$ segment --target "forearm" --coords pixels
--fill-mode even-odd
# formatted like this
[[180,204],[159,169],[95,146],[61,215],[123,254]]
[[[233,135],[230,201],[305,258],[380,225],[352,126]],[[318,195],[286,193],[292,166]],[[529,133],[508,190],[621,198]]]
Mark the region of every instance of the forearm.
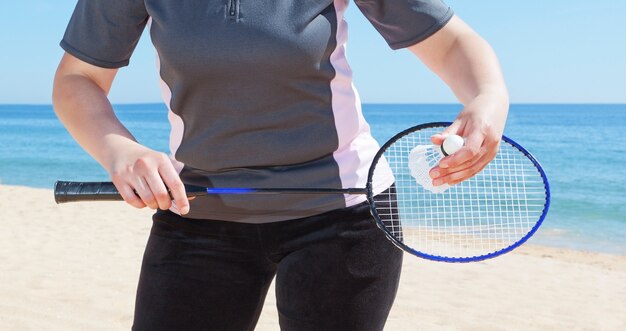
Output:
[[475,99],[484,96],[492,97],[508,109],[508,93],[496,54],[488,43],[468,26],[455,16],[448,24],[446,31],[441,34],[437,34],[421,43],[410,48],[422,61],[447,84],[460,102],[466,106]]
[[84,75],[68,73],[58,73],[55,78],[53,96],[54,109],[58,117],[76,141],[95,159],[106,169],[110,170],[114,151],[125,145],[136,145],[135,139],[130,132],[126,129],[115,115],[113,111],[105,90],[90,78]]
[[482,133],[488,135],[492,133],[498,137],[502,135],[509,108],[509,97],[497,56],[489,44],[481,37],[468,27],[466,32],[458,34],[443,58],[437,72],[465,107],[458,117],[464,122],[477,121],[483,123],[479,125],[466,124],[465,126],[481,127]]
[[445,64],[440,71],[441,77],[451,89],[461,103],[466,105],[478,97],[486,95],[495,98],[503,103],[508,103],[508,92],[504,82],[497,57],[491,47],[479,36],[475,34],[457,36],[447,55],[443,60]]

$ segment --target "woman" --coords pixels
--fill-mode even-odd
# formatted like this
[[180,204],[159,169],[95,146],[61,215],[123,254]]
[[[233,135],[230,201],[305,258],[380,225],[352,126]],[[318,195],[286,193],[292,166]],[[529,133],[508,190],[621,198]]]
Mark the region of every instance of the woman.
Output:
[[[128,205],[157,209],[144,257],[136,299],[134,330],[254,330],[270,281],[276,276],[277,305],[282,330],[382,330],[396,293],[402,255],[373,224],[363,197],[334,195],[218,196],[186,199],[184,184],[221,187],[364,187],[368,168],[378,147],[361,112],[344,51],[348,31],[343,16],[348,0],[293,1],[197,0],[171,2],[162,0],[79,0],[61,45],[66,52],[56,73],[53,96],[56,113],[72,135],[107,171]],[[497,59],[488,44],[438,0],[354,1],[393,49],[407,48],[448,84],[464,107],[453,124],[432,140],[439,145],[449,133],[465,136],[466,146],[430,172],[435,185],[457,183],[479,172],[495,155],[508,112],[508,97]],[[117,119],[106,96],[119,67],[126,65],[146,24],[150,26],[151,37],[157,51],[163,93],[172,127],[169,157],[137,143],[129,131]],[[385,181],[374,193],[387,191],[393,183]]]

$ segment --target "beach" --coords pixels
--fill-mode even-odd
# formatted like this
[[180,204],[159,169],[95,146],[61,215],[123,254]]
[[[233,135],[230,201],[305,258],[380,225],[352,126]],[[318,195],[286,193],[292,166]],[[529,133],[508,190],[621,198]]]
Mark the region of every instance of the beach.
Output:
[[[55,205],[51,190],[14,186],[0,185],[0,218],[2,225],[0,238],[0,330],[129,330],[132,324],[135,291],[144,247],[149,234],[151,210],[137,210],[123,203],[105,202]],[[398,296],[384,330],[626,330],[626,256],[606,254],[526,244],[509,254],[491,260],[468,264],[449,264],[427,261],[405,254],[403,270]],[[279,330],[273,287],[269,294],[256,330],[264,331]]]

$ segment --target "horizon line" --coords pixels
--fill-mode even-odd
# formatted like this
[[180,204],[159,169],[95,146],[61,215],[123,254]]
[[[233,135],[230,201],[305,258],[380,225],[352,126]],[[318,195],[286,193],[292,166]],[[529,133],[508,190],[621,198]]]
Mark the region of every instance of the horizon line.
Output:
[[[511,102],[510,105],[626,105],[626,102]],[[456,102],[360,102],[364,105],[461,105],[460,103]],[[137,105],[165,105],[165,102],[130,102],[126,103],[110,103],[114,106]],[[52,106],[52,103],[0,103],[0,106]]]

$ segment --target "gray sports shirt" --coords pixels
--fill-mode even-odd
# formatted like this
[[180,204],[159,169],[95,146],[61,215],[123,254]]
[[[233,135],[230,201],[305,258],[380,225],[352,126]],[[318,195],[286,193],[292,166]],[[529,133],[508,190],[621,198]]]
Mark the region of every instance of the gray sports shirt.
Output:
[[[362,115],[359,97],[352,83],[352,73],[345,56],[347,25],[343,17],[349,0],[79,0],[61,44],[64,50],[83,61],[105,68],[126,67],[145,26],[149,25],[151,38],[156,49],[162,89],[171,125],[170,145],[172,161],[184,183],[210,187],[271,187],[336,188],[365,187],[369,167],[378,147]],[[271,222],[308,216],[364,202],[365,197],[357,195],[225,195],[201,197],[193,200],[188,217],[256,223]],[[439,0],[355,0],[356,4],[393,49],[410,46],[428,37],[446,24],[454,13]],[[382,192],[394,181],[390,171],[379,171],[377,175],[375,192]]]

